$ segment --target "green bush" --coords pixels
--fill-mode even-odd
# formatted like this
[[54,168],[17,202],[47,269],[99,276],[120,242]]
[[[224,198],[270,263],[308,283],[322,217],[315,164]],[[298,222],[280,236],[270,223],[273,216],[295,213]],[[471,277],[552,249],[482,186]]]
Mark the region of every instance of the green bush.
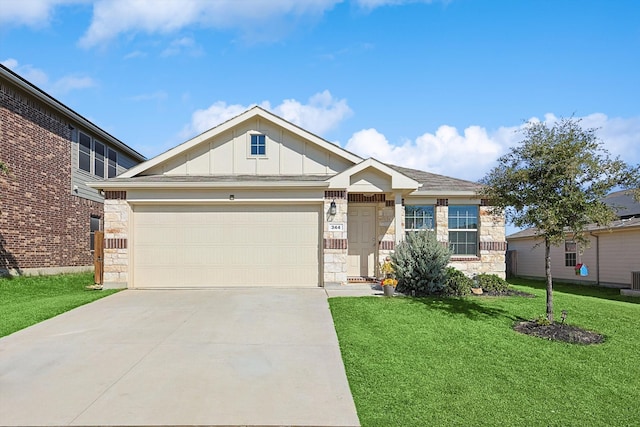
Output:
[[466,296],[471,294],[471,289],[473,284],[473,280],[465,275],[463,272],[452,267],[448,267],[446,270],[446,279],[443,291],[444,294],[450,296]]
[[504,280],[498,276],[494,274],[481,274],[474,277],[480,287],[486,292],[502,292],[506,291],[508,287],[508,283]]
[[434,232],[421,231],[417,233],[409,233],[404,241],[399,244],[391,256],[398,282],[398,291],[406,293],[414,292],[420,295],[441,293],[445,285],[446,275],[446,267],[449,261],[451,253],[447,248],[437,241]]

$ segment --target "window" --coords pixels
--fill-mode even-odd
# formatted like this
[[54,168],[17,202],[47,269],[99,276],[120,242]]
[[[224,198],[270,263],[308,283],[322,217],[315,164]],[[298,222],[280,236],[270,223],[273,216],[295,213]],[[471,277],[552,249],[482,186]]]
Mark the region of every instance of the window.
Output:
[[435,226],[434,219],[434,206],[405,206],[405,228],[406,232],[416,232],[422,230],[434,230]]
[[449,243],[454,255],[470,255],[477,256],[478,220],[478,207],[473,204],[468,206],[449,206],[448,212]]
[[105,145],[95,140],[94,145],[94,174],[101,177],[104,177],[105,165]]
[[109,148],[103,143],[93,139],[86,134],[79,132],[79,142],[78,165],[79,169],[91,173],[100,178],[109,178],[117,176],[117,159],[118,155],[116,151]]
[[108,178],[116,177],[117,173],[117,152],[109,148],[108,151]]
[[266,139],[265,135],[251,134],[251,140],[250,151],[252,156],[262,156],[266,155]]
[[570,241],[565,241],[565,266],[570,267],[575,267],[577,262],[577,246],[576,242]]
[[83,170],[90,173],[91,171],[91,158],[92,154],[91,145],[91,138],[83,133],[79,133],[79,169]]
[[95,233],[96,231],[100,231],[100,218],[95,216],[91,216],[90,219],[90,250],[94,251],[95,247]]

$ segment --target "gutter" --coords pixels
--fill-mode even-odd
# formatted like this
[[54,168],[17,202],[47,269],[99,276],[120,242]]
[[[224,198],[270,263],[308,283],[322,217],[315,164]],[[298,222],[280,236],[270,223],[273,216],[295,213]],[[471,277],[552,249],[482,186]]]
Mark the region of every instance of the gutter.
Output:
[[593,233],[593,232],[589,232],[590,236],[595,237],[596,241],[596,284],[600,286],[600,259],[599,240],[599,236]]
[[330,185],[326,182],[282,182],[272,181],[218,182],[120,182],[99,181],[95,182],[88,182],[87,186],[99,190],[161,189],[197,189],[236,188],[326,188]]

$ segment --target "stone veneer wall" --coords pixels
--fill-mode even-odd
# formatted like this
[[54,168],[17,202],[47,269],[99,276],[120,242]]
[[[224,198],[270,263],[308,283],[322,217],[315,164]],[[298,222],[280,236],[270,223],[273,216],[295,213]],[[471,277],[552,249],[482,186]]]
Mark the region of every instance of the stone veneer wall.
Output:
[[[378,264],[376,267],[376,274],[379,278],[380,274],[379,267],[384,261],[386,257],[393,253],[395,246],[395,238],[396,234],[395,223],[395,208],[392,200],[390,204],[382,203],[377,205],[378,231],[378,240],[379,244],[378,251]],[[404,229],[404,215],[402,221],[402,226]]]
[[105,288],[116,288],[127,287],[129,276],[128,229],[130,208],[126,200],[126,192],[116,191],[107,191],[104,204],[104,238],[105,242],[104,257],[104,284]]
[[[348,204],[346,195],[346,191],[326,191],[323,206],[324,223],[323,228],[323,281],[325,285],[343,285],[347,284],[347,232]],[[330,224],[342,224],[344,230],[338,231],[329,231]],[[329,215],[331,201],[335,201],[337,207],[335,216]]]

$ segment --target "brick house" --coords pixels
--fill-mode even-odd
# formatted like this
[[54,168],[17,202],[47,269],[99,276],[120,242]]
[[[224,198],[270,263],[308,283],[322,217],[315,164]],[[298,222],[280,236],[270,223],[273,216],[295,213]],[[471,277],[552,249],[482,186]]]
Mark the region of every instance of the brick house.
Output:
[[342,285],[354,281],[365,281],[379,274],[379,264],[409,232],[428,229],[434,230],[438,240],[453,249],[451,265],[470,275],[483,272],[505,276],[505,224],[503,215],[496,215],[477,194],[480,185],[472,182],[384,163],[372,158],[364,159],[261,108],[255,107],[176,147],[127,171],[118,177],[89,184],[94,188],[105,191],[105,286],[137,288],[187,288],[221,286],[308,286]]
[[93,231],[102,229],[103,213],[103,197],[100,192],[87,186],[87,182],[96,181],[115,176],[144,160],[144,156],[134,150],[4,66],[0,65],[0,159],[9,169],[8,175],[0,174],[0,273],[47,274],[91,269],[93,264]]

